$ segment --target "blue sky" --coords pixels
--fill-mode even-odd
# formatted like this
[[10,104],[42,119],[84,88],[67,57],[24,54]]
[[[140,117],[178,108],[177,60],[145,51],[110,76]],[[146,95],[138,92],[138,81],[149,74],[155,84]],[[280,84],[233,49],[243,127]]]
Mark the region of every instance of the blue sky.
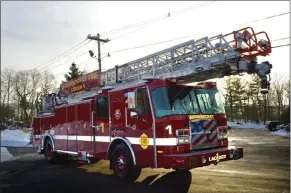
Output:
[[[104,2],[70,2],[66,1],[52,2],[7,2],[1,2],[1,62],[2,68],[9,67],[16,69],[31,69],[47,62],[85,39],[87,35],[106,32],[124,26],[160,16],[165,16],[170,12],[174,14],[176,10],[180,10],[200,3],[192,1],[182,2],[152,2]],[[241,1],[232,2],[218,1],[174,16],[143,28],[139,28],[130,34],[127,30],[123,33],[110,34],[101,37],[112,39],[109,43],[102,45],[102,53],[176,38],[194,34],[193,37],[153,46],[119,53],[112,53],[110,58],[105,57],[102,63],[104,68],[110,68],[115,65],[125,63],[191,39],[197,39],[206,36],[212,36],[222,33],[227,33],[248,26],[252,27],[257,31],[266,31],[272,40],[280,38],[289,37],[290,31],[290,25],[289,14],[284,16],[244,25],[238,25],[254,20],[289,11],[289,1],[283,1],[249,1],[245,2]],[[290,52],[289,47],[273,49],[271,56],[259,58],[259,61],[269,60],[273,65],[272,73],[277,73],[289,76]],[[64,78],[63,76],[67,71],[74,57],[96,46],[95,41],[90,43],[68,56],[46,68],[39,68],[45,70],[52,68],[51,72],[56,76],[59,82]],[[80,67],[89,71],[95,70],[98,65],[96,60],[91,59],[88,53],[74,60]],[[290,39],[273,42],[273,46],[290,43]],[[96,49],[92,50],[97,53]]]

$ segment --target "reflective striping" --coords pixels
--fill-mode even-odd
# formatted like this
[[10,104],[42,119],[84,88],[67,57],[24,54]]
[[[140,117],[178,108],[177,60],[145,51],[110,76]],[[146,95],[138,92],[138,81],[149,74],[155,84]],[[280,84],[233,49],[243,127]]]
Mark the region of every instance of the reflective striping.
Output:
[[[55,135],[52,137],[56,140],[71,140],[82,141],[86,141],[93,142],[94,139],[93,136],[81,136],[63,135]],[[173,146],[177,145],[177,139],[175,138],[156,138],[156,145],[159,146]],[[110,140],[110,136],[95,136],[95,141],[98,142],[110,142],[112,141],[116,138],[112,136],[111,141]],[[140,138],[138,137],[126,137],[128,138],[125,138],[129,140],[131,144],[138,145],[140,144]],[[149,145],[152,146],[153,146],[153,138],[149,138]],[[41,138],[40,134],[37,138]]]
[[63,135],[54,135],[53,137],[54,139],[63,140],[67,140],[69,136],[70,137],[71,136]]
[[[177,145],[177,139],[175,138],[156,138],[156,145],[159,146],[173,146]],[[149,143],[151,145],[153,145],[153,138],[150,138]]]
[[[108,136],[95,136],[95,141],[100,142],[110,142],[110,137]],[[94,140],[93,136],[77,136],[77,140],[80,141],[94,141]]]
[[[156,145],[159,146],[173,146],[177,145],[177,139],[175,138],[156,138]],[[128,137],[129,138],[125,138],[128,139],[131,143],[132,144],[139,145],[140,143],[140,138]],[[154,145],[153,140],[153,138],[149,138],[149,145],[153,146]]]

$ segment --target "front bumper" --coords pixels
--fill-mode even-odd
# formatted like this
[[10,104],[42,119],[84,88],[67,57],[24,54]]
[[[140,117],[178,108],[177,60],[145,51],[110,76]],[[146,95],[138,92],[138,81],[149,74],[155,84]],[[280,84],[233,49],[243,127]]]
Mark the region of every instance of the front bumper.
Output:
[[232,146],[230,146],[226,148],[221,148],[206,150],[192,151],[188,153],[180,154],[168,155],[164,155],[165,162],[169,163],[171,168],[180,169],[191,169],[193,168],[206,166],[212,164],[216,164],[220,162],[228,161],[233,160],[237,160],[243,158],[243,148]]

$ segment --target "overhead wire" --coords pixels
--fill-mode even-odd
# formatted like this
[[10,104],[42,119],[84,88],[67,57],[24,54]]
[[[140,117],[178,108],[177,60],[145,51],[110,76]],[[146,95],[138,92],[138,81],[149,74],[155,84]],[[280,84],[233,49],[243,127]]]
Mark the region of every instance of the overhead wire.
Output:
[[256,22],[265,20],[270,19],[281,16],[285,15],[291,12],[285,12],[283,13],[277,14],[270,16],[269,16],[265,18],[254,20],[240,24],[238,25],[243,25]]
[[67,56],[68,56],[73,53],[77,50],[83,47],[92,41],[90,40],[78,48],[73,50],[67,54],[57,60],[52,63],[46,65],[40,68],[41,69],[43,69],[49,66],[54,64],[62,59]]
[[77,58],[78,58],[88,53],[88,51],[87,51],[85,52],[84,52],[78,55],[72,59],[70,59],[70,60],[58,65],[53,67],[46,70],[44,70],[44,72],[48,72],[50,70],[58,67],[73,61]]
[[272,40],[272,42],[283,40],[288,39],[290,39],[290,37],[287,37],[283,38]]
[[285,44],[283,45],[274,46],[271,48],[278,48],[288,46],[291,44]]
[[[138,46],[116,50],[108,52],[109,53],[115,53],[122,52],[126,51],[133,50],[137,49],[151,46],[165,43],[181,39],[186,38],[192,36],[190,35],[188,36],[186,36],[178,38],[162,41],[149,44],[146,44]],[[64,63],[51,68],[45,71],[48,71],[55,68],[68,63],[71,61],[68,61]],[[276,48],[291,45],[289,44],[285,44],[285,45],[274,46],[271,48]],[[79,55],[72,59],[73,60],[89,52],[87,51]],[[88,62],[90,60],[89,58]],[[83,61],[82,64],[84,63]],[[106,53],[107,55],[107,52]]]
[[[182,10],[172,11],[168,12],[168,15],[164,16],[160,16],[151,18],[134,24],[132,24],[115,29],[107,32],[101,33],[102,36],[106,35],[111,34],[111,35],[118,32],[131,29],[131,28],[135,28],[143,25],[147,25],[151,23],[151,22],[155,22],[154,23],[159,21],[170,17],[175,15],[178,14],[191,10],[199,7],[204,6],[207,4],[209,4],[214,2],[216,1],[211,1],[209,2],[202,2],[202,4],[196,4],[193,6],[181,9]],[[178,13],[175,13],[176,12]],[[173,14],[174,12],[174,15]]]
[[169,12],[167,16],[165,16],[159,20],[153,22],[140,27],[141,28],[138,28],[123,35],[113,38],[110,39],[116,40],[120,39],[142,29],[144,29],[144,28],[159,22],[164,19],[172,18],[172,17],[190,10],[198,8],[204,6],[208,4],[214,3],[216,1],[210,1],[212,2],[208,2],[201,5],[196,5],[192,7],[188,8],[184,8],[183,10],[178,10],[176,14],[175,11],[171,12]]
[[[56,59],[62,56],[68,52],[76,48],[88,40],[86,39],[82,41],[73,47],[66,51],[56,57],[55,57],[47,62],[32,69],[33,70],[35,70],[46,65],[50,63]],[[83,47],[82,45],[81,47]]]
[[[248,24],[249,23],[262,21],[267,19],[271,19],[277,17],[285,15],[291,12],[284,12],[286,13],[282,13],[274,15],[269,16],[265,18],[255,20],[246,22],[243,24]],[[134,48],[132,48],[126,48],[124,49],[111,52],[108,53],[111,53],[115,52],[130,50]],[[144,47],[152,45],[158,44],[160,43],[152,43],[154,44],[150,44],[141,46],[137,46],[136,48]],[[276,41],[283,40],[290,38],[291,37],[284,37],[286,38],[282,38],[274,40],[272,42]],[[174,40],[166,40],[168,41],[164,41],[167,42],[172,41]],[[241,25],[242,25],[242,24],[238,24]],[[161,43],[163,43],[162,41]]]
[[[172,41],[181,39],[189,37],[194,35],[188,35],[190,36],[186,36],[169,40],[158,42],[153,43],[149,44],[142,45],[134,47],[121,49],[120,50],[116,50],[107,52],[105,53],[115,53],[130,50],[146,47],[159,44],[170,42]],[[265,18],[255,20],[247,22],[244,24],[254,22],[258,22],[263,20],[270,19],[276,17],[282,16],[287,14],[291,12],[286,12],[288,13],[283,13],[270,16],[269,16]],[[88,52],[85,52],[77,56],[70,60],[73,60],[83,55]],[[64,62],[66,63],[61,64],[49,69],[50,70],[65,64],[69,62],[70,61]],[[280,39],[273,40],[276,41],[283,40],[288,38],[282,38]],[[92,49],[94,49],[93,47]]]

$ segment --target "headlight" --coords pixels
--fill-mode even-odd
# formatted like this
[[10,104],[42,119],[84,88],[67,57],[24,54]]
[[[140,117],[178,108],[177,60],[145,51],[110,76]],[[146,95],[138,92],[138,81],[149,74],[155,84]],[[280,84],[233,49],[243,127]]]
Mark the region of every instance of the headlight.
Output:
[[224,139],[225,139],[229,136],[227,134],[223,133],[218,133],[218,138],[219,140]]
[[190,141],[189,137],[179,137],[177,138],[177,142],[178,146],[180,144],[189,144],[190,142]]

